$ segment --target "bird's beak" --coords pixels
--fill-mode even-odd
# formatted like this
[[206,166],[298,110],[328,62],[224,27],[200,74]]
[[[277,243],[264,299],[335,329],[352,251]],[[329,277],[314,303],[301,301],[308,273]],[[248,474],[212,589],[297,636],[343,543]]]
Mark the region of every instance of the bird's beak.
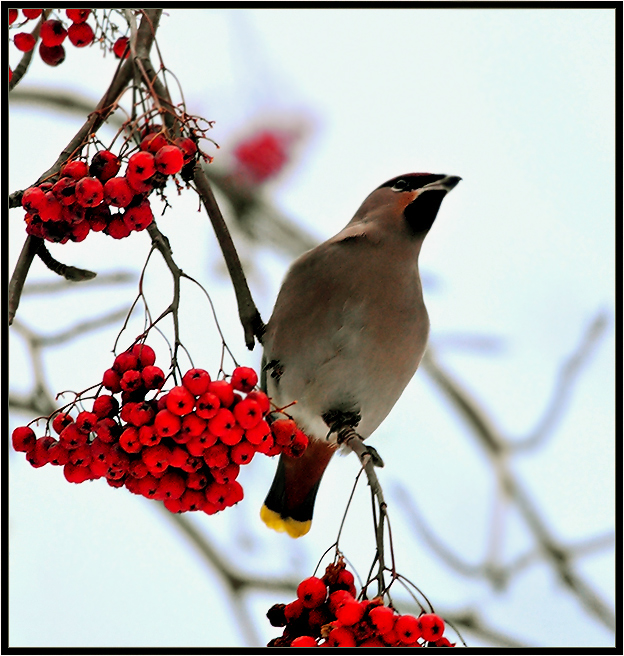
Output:
[[442,191],[446,193],[450,192],[463,178],[456,176],[446,176],[439,180],[424,186],[420,190],[421,193],[428,191]]

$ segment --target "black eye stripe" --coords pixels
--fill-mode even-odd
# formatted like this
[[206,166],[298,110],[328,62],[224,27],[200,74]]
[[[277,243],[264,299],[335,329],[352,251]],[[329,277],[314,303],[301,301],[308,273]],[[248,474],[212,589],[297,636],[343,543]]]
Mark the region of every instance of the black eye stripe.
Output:
[[425,173],[413,173],[396,177],[386,182],[378,187],[380,189],[385,187],[389,187],[398,191],[412,191],[421,188],[426,185],[443,179],[445,175]]

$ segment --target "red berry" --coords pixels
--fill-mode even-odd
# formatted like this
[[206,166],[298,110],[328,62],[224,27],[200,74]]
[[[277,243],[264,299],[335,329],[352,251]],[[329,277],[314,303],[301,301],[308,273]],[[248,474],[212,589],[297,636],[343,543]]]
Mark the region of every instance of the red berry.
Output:
[[327,596],[327,588],[324,582],[318,578],[313,576],[305,579],[300,583],[297,589],[297,596],[306,608],[315,608],[324,602]]
[[195,402],[194,397],[184,386],[180,385],[171,389],[167,395],[166,400],[166,408],[172,413],[181,416],[188,414],[193,410]]
[[75,425],[79,430],[88,434],[95,429],[96,422],[98,421],[98,417],[92,412],[82,411],[84,412],[79,413],[75,421]]
[[128,370],[137,370],[139,365],[138,357],[130,351],[125,351],[116,356],[112,368],[121,375]]
[[139,480],[139,482],[137,485],[137,489],[140,494],[148,498],[155,498],[158,492],[159,484],[159,480],[155,477],[149,474],[147,474]]
[[74,23],[84,23],[88,18],[92,9],[82,9],[70,8],[66,10],[66,14],[69,19]]
[[87,176],[89,172],[89,168],[85,161],[79,160],[70,160],[65,164],[61,170],[61,176],[69,176],[75,180],[79,180],[82,178]]
[[247,398],[256,401],[259,405],[263,416],[267,414],[270,410],[270,401],[268,396],[264,392],[257,390],[253,390],[247,394]]
[[135,195],[128,182],[125,177],[114,177],[107,180],[104,186],[104,197],[107,204],[117,207],[125,207],[129,205]]
[[78,466],[82,466],[86,467],[91,463],[92,459],[91,448],[89,444],[85,444],[75,449],[68,452],[68,459],[70,463]]
[[138,435],[139,433],[139,440],[143,445],[148,446],[154,446],[160,443],[161,439],[161,436],[157,434],[153,425],[143,425],[139,427]]
[[26,19],[30,20],[38,18],[42,13],[43,9],[29,8],[25,8],[27,9],[22,9],[22,12]]
[[[233,461],[225,467],[221,469],[212,469],[211,474],[216,482],[222,484],[233,483],[240,473],[240,466]],[[242,445],[237,445],[232,449],[232,453],[235,448]]]
[[39,47],[39,54],[43,62],[51,66],[58,66],[65,60],[65,51],[62,45],[52,46],[47,46],[42,42]]
[[237,367],[234,371],[231,378],[232,387],[236,390],[242,391],[246,393],[251,392],[258,382],[258,377],[255,371],[249,367]]
[[113,369],[109,369],[104,372],[102,382],[103,386],[114,393],[119,393],[121,390],[120,379],[121,381],[120,375]]
[[128,161],[127,170],[128,174],[141,180],[145,180],[151,177],[156,172],[154,157],[151,153],[144,151],[140,151],[131,156]]
[[201,418],[196,413],[191,413],[183,417],[181,429],[181,433],[185,434],[192,438],[200,436],[206,429],[207,425],[207,421]]
[[115,214],[111,219],[104,231],[104,233],[115,239],[122,239],[127,237],[131,234],[131,230],[124,221],[121,215]]
[[28,52],[32,50],[36,44],[36,40],[32,34],[26,32],[22,32],[14,35],[14,44],[18,50],[24,52]]
[[12,443],[15,450],[19,452],[28,452],[35,446],[36,438],[34,431],[29,427],[23,426],[15,429],[12,434]]
[[221,438],[230,432],[234,426],[236,422],[235,418],[232,412],[226,408],[220,408],[217,412],[215,416],[208,420],[208,427],[211,432]]
[[364,615],[365,610],[365,606],[359,602],[354,600],[347,602],[338,608],[336,612],[336,617],[343,625],[352,626],[361,620]]
[[64,27],[61,21],[52,19],[50,19],[43,22],[40,29],[40,35],[42,42],[42,44],[49,48],[61,45],[67,35],[67,31]]
[[93,413],[100,419],[106,417],[113,417],[117,415],[119,411],[119,402],[113,396],[107,395],[100,395],[94,400],[93,407]]
[[148,200],[144,200],[141,204],[127,209],[126,210],[123,216],[124,223],[132,230],[137,231],[141,231],[153,222],[153,215],[150,204]]
[[109,206],[105,204],[101,204],[95,208],[89,208],[86,210],[85,217],[89,224],[91,230],[95,232],[100,232],[107,228],[110,221],[111,215]]
[[75,420],[67,413],[63,413],[61,412],[56,415],[53,420],[52,425],[53,430],[59,435],[65,427],[73,422]]
[[296,458],[301,457],[307,448],[309,443],[308,437],[301,430],[297,430],[294,440],[287,446],[283,448],[283,453],[289,457]]
[[316,639],[310,636],[305,636],[300,636],[294,639],[291,643],[291,647],[317,647]]
[[275,442],[281,446],[288,446],[295,438],[298,429],[296,424],[293,420],[287,419],[278,419],[271,424],[271,431],[275,440]]
[[95,153],[91,161],[89,169],[89,174],[94,177],[98,178],[103,183],[116,176],[120,169],[121,163],[118,157],[113,153],[107,150],[103,150]]
[[145,181],[133,175],[130,171],[126,170],[125,176],[127,179],[130,186],[136,194],[145,194],[151,191],[153,187],[149,180]]
[[294,620],[298,619],[302,614],[304,610],[304,607],[300,599],[297,599],[292,602],[288,604],[284,607],[284,615],[288,624]]
[[249,138],[238,145],[234,151],[234,156],[239,163],[254,183],[261,183],[280,172],[288,160],[288,154],[286,150],[286,144],[283,136],[272,131],[265,130]]
[[432,646],[437,647],[455,647],[455,643],[451,643],[447,638],[443,636],[432,643]]
[[230,457],[233,463],[240,465],[248,464],[252,460],[255,453],[255,447],[247,441],[242,441],[232,447],[230,454]]
[[142,387],[142,382],[141,371],[131,369],[123,373],[120,382],[121,389],[128,392],[132,392]]
[[174,414],[167,409],[163,409],[157,413],[154,422],[154,428],[157,435],[163,437],[176,435],[179,431],[181,427],[181,418],[176,414]]
[[129,414],[130,423],[134,426],[139,427],[152,423],[155,415],[155,411],[151,403],[147,402],[137,403],[136,405]]
[[102,183],[96,177],[83,177],[76,184],[75,191],[76,201],[84,207],[94,207],[100,204],[104,197],[104,189]]
[[167,145],[167,140],[163,134],[158,132],[153,132],[146,135],[141,142],[139,146],[141,150],[148,151],[155,154],[163,147]]
[[71,423],[63,429],[59,436],[59,440],[65,448],[74,449],[86,444],[88,437],[87,433],[80,430],[75,423]]
[[250,429],[257,425],[262,420],[262,412],[258,403],[252,399],[246,398],[235,405],[233,412],[237,422],[244,429]]
[[79,484],[91,478],[90,467],[78,465],[69,462],[64,465],[64,476],[68,482]]
[[129,42],[129,38],[126,36],[117,39],[113,46],[113,50],[114,54],[118,59],[125,58],[129,57],[130,51],[128,50],[124,57],[124,52],[125,52]]
[[196,401],[196,414],[203,419],[210,419],[216,415],[220,407],[220,400],[216,395],[210,392],[201,395]]
[[229,429],[224,431],[222,435],[218,437],[222,443],[229,446],[232,446],[240,443],[242,439],[244,434],[244,430],[238,425],[234,425]]
[[143,368],[141,374],[144,386],[149,390],[152,389],[159,389],[164,384],[165,378],[164,372],[158,366],[148,365]]
[[96,423],[95,430],[97,437],[101,442],[109,444],[115,441],[120,433],[120,427],[112,418],[105,418],[100,420]]
[[171,499],[179,499],[183,494],[187,486],[185,480],[184,475],[173,470],[168,470],[162,477],[159,484],[157,497],[162,500]]
[[46,195],[47,202],[40,216],[43,221],[59,221],[62,217],[63,207],[57,199],[52,191],[48,191]]
[[64,466],[69,460],[70,451],[67,450],[59,441],[55,441],[48,449],[48,453],[49,463],[58,466]]
[[142,367],[150,366],[154,365],[156,357],[154,350],[148,345],[143,343],[138,343],[132,347],[131,351],[138,359],[138,364]]
[[84,22],[72,24],[68,29],[68,37],[71,43],[76,47],[84,47],[92,43],[95,37],[93,30],[89,24]]
[[18,10],[14,8],[11,8],[8,10],[9,14],[9,25],[13,24],[17,19],[18,17]]
[[356,642],[355,637],[352,631],[345,627],[340,626],[331,630],[327,639],[328,647],[356,647]]
[[180,171],[184,163],[183,153],[178,146],[172,145],[165,145],[159,149],[155,156],[154,162],[156,169],[161,173],[167,175],[174,175]]
[[191,138],[187,137],[180,137],[175,140],[175,144],[179,147],[182,152],[185,164],[192,160],[197,152],[197,146],[195,142]]
[[45,209],[47,205],[47,198],[45,192],[38,187],[30,187],[23,192],[22,199],[22,207],[28,212],[32,214],[41,214]]
[[230,464],[229,450],[226,445],[218,443],[206,449],[203,455],[203,459],[210,469],[222,469]]
[[266,437],[271,434],[271,430],[268,424],[265,420],[261,420],[257,425],[250,429],[247,429],[245,433],[245,437],[247,441],[254,445],[258,445],[262,443]]
[[[282,451],[283,447],[274,443],[273,436],[269,433],[263,437],[261,442],[255,446],[257,451],[271,457],[275,455],[279,455]],[[255,429],[251,429],[252,431]]]
[[348,591],[344,590],[336,590],[329,595],[329,608],[331,612],[335,615],[340,607],[345,604],[351,602],[349,601],[354,601],[354,597]]
[[155,472],[159,473],[167,469],[171,456],[171,450],[162,444],[151,447],[145,447],[142,452],[141,456],[151,473]]
[[75,193],[76,179],[69,177],[62,177],[53,187],[52,191],[61,204],[67,206],[71,206],[76,200]]
[[198,397],[207,392],[211,379],[207,371],[195,368],[187,371],[181,380],[183,384],[194,396]]
[[372,608],[369,612],[369,616],[370,620],[380,634],[386,633],[393,629],[394,627],[396,617],[393,610],[391,608],[384,606],[379,606]]
[[414,617],[410,615],[403,615],[396,618],[394,629],[398,637],[403,644],[412,644],[416,642],[421,635],[421,629],[420,631],[418,620]]
[[26,459],[33,467],[38,468],[43,466],[49,462],[49,454],[48,449],[55,441],[52,437],[45,436],[37,439],[31,449],[26,454]]
[[417,621],[419,628],[419,633],[422,634],[423,639],[429,642],[435,641],[441,637],[444,632],[445,625],[443,619],[436,614],[431,613],[429,614],[424,614],[419,617]]
[[209,392],[214,394],[219,398],[221,405],[226,408],[230,407],[234,401],[234,392],[232,386],[229,382],[222,380],[217,380],[210,383],[208,390]]

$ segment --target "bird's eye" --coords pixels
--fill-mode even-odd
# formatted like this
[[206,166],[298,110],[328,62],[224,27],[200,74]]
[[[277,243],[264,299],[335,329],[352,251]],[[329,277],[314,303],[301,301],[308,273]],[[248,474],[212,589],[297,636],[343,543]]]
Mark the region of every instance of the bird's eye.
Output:
[[407,181],[403,179],[398,179],[395,183],[392,189],[396,191],[402,191],[406,190],[408,186]]

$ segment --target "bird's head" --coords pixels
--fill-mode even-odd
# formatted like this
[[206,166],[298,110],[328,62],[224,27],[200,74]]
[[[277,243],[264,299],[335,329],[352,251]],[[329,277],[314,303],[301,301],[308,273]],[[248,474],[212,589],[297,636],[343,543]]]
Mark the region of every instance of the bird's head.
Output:
[[409,173],[394,178],[381,185],[369,195],[354,218],[366,219],[365,216],[379,216],[379,211],[391,219],[400,218],[406,225],[410,233],[417,235],[422,235],[428,231],[433,224],[445,195],[454,188],[461,179],[460,177],[441,174],[421,173]]

